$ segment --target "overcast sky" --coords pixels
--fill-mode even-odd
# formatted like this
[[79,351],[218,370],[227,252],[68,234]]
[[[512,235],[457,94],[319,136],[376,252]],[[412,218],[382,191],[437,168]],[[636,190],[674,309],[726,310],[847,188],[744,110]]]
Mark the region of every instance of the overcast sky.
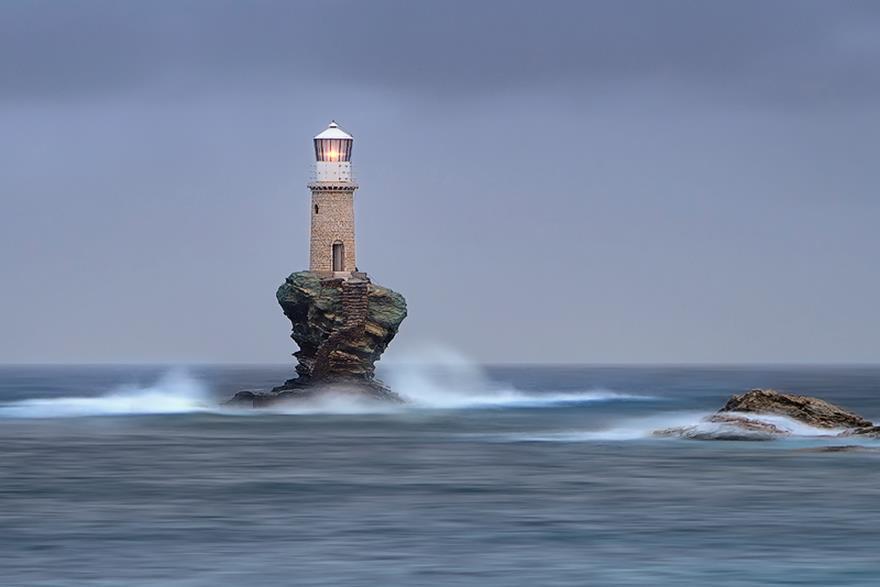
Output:
[[0,362],[284,362],[295,349],[273,293],[284,277],[308,264],[310,139],[334,117],[354,135],[359,266],[379,282],[405,294],[411,311],[387,357],[393,360],[426,343],[443,344],[485,362],[880,362],[880,164],[880,2],[792,1],[382,1],[356,2],[10,0],[0,3]]

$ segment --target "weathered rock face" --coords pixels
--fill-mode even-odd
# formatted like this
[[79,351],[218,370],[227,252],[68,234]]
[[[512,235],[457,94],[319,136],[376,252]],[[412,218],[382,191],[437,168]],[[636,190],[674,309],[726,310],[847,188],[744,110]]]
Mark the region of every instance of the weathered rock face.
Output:
[[351,393],[384,400],[401,401],[399,397],[374,378],[375,364],[396,334],[407,313],[405,298],[398,293],[373,283],[363,273],[356,273],[348,280],[323,278],[315,273],[305,271],[291,274],[277,290],[276,297],[285,315],[292,324],[292,338],[300,348],[294,355],[298,361],[296,369],[298,376],[273,389],[271,393],[246,391],[240,392],[233,398],[233,402],[252,402],[256,407],[282,399],[309,398],[329,389],[339,393]]
[[773,390],[754,389],[744,394],[732,396],[718,412],[740,412],[782,415],[818,428],[861,428],[871,426],[871,422],[851,412],[820,399],[812,397],[783,393]]
[[346,282],[340,279],[321,279],[317,274],[309,272],[292,273],[277,290],[276,297],[285,315],[292,323],[292,339],[301,347],[294,355],[298,360],[296,371],[299,375],[308,377],[335,376],[364,379],[373,379],[374,365],[396,334],[407,313],[405,299],[399,293],[362,279],[353,279]]
[[880,438],[880,427],[873,425],[871,421],[833,404],[817,398],[784,393],[773,390],[754,389],[744,394],[732,396],[719,411],[696,424],[655,431],[654,435],[704,440],[771,440],[792,435],[792,431],[779,416],[822,430],[814,435],[842,437],[853,436]]

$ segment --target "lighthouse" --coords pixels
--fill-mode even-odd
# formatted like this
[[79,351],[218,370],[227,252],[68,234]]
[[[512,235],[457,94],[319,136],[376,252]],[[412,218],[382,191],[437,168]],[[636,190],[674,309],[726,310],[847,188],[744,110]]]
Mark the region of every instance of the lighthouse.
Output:
[[354,194],[358,187],[352,178],[351,159],[353,137],[332,121],[326,129],[313,138],[316,158],[313,180],[307,185],[312,193],[310,213],[311,217],[310,242],[310,271],[329,277],[349,278],[356,267],[355,221],[354,216]]
[[400,293],[373,282],[367,274],[356,269],[356,257],[353,196],[358,186],[352,179],[351,162],[353,138],[334,121],[314,138],[315,160],[314,175],[308,185],[312,195],[310,207],[310,270],[291,273],[277,289],[275,297],[291,324],[291,337],[300,348],[295,352],[297,377],[267,392],[241,391],[231,401],[260,408],[276,401],[313,400],[328,391],[336,401],[341,393],[400,403],[404,400],[375,378],[375,364],[395,336],[407,313],[406,301]]

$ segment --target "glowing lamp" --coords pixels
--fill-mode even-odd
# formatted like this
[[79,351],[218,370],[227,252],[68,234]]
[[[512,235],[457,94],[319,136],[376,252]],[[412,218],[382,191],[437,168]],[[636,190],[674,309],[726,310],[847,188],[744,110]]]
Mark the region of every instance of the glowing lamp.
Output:
[[328,127],[314,138],[316,158],[317,162],[350,162],[353,141],[353,137],[340,128],[333,120]]

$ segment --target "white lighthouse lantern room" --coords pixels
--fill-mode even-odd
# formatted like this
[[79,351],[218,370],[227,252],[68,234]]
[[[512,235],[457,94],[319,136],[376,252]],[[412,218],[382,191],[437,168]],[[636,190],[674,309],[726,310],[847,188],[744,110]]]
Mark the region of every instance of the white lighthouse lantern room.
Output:
[[310,270],[323,276],[348,278],[356,269],[356,256],[354,210],[354,194],[358,187],[352,176],[351,161],[353,137],[339,126],[334,120],[326,129],[313,138],[316,161],[313,181],[307,184],[312,193],[311,208],[310,254]]

